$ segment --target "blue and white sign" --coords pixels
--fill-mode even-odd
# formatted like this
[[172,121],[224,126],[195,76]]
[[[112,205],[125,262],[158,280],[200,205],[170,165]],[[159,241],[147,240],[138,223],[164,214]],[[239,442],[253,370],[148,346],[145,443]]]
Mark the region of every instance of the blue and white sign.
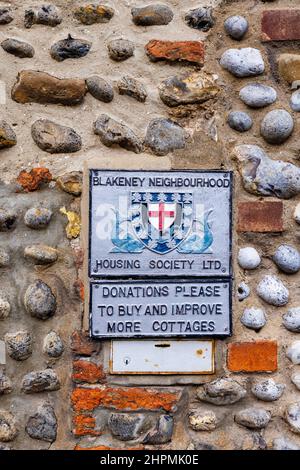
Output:
[[231,275],[231,211],[232,177],[231,172],[211,171],[176,172],[90,170],[90,240],[89,271],[90,277],[160,277],[164,276],[177,277],[227,277]]

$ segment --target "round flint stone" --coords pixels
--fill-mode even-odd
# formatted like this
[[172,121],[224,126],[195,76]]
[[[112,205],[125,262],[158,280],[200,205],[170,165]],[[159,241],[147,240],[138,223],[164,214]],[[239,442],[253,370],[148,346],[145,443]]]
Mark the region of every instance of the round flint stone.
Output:
[[266,275],[259,283],[257,287],[257,294],[266,302],[271,305],[276,306],[283,306],[287,304],[289,300],[289,292],[280,279],[275,276],[271,275]]
[[299,341],[294,341],[287,350],[286,354],[289,359],[292,363],[296,365],[300,365],[300,341],[298,340]]
[[266,322],[266,320],[265,313],[263,309],[257,308],[251,307],[253,308],[249,308],[245,309],[241,317],[241,323],[248,328],[253,330],[258,331],[265,326]]
[[283,324],[287,330],[297,333],[300,332],[300,307],[295,307],[290,309],[289,309],[287,313],[283,315]]
[[269,86],[264,85],[259,83],[252,83],[247,85],[240,90],[239,96],[242,101],[247,105],[252,108],[262,108],[271,104],[275,102],[277,98],[277,93],[275,89]]
[[23,361],[27,359],[32,353],[32,339],[31,334],[27,331],[23,330],[12,333],[7,333],[4,337],[8,354],[12,359],[19,361]]
[[29,417],[28,421],[26,425],[26,431],[31,438],[41,440],[48,442],[53,442],[56,440],[57,432],[57,419],[53,407],[48,403],[44,403],[39,406],[35,414]]
[[296,402],[289,405],[286,410],[286,419],[290,427],[291,431],[297,434],[300,434],[300,402]]
[[42,320],[45,320],[53,316],[56,310],[56,299],[50,287],[41,280],[37,280],[28,287],[25,293],[24,300],[25,307],[28,313],[30,313],[32,316]]
[[261,54],[259,50],[254,48],[244,48],[240,49],[229,49],[224,52],[222,56],[220,61],[220,65],[231,73],[235,76],[240,78],[260,75],[264,72],[265,68],[264,62]]
[[273,440],[272,450],[282,451],[295,450],[300,450],[300,447],[296,444],[288,439],[287,439],[284,437],[278,437]]
[[278,109],[268,112],[264,118],[261,123],[261,134],[266,141],[271,144],[281,144],[286,141],[293,131],[294,127],[294,122],[292,117],[286,110],[282,109]]
[[46,227],[50,222],[52,215],[52,213],[50,209],[44,208],[40,207],[42,208],[31,208],[27,210],[24,217],[24,221],[27,226],[33,229],[41,229]]
[[295,385],[298,390],[300,390],[300,373],[298,372],[299,373],[294,373],[291,378],[292,383]]
[[273,379],[268,379],[260,382],[259,382],[252,387],[251,390],[254,396],[260,400],[268,402],[270,402],[278,400],[282,395],[285,389],[285,385],[281,384],[277,384]]
[[242,301],[248,297],[249,297],[250,293],[250,289],[248,285],[244,282],[241,282],[238,287],[237,290],[237,296],[239,301]]
[[238,262],[240,266],[244,269],[254,269],[258,267],[261,262],[261,259],[259,254],[255,248],[251,247],[244,247],[239,250],[238,257]]
[[86,82],[87,88],[90,94],[95,98],[100,101],[107,103],[112,101],[114,97],[114,93],[112,85],[102,78],[98,76],[92,76],[88,78],[87,77]]
[[108,47],[108,51],[110,58],[116,61],[122,61],[126,60],[134,55],[134,53],[135,47],[133,42],[129,40],[123,39],[116,39],[109,42]]
[[240,411],[236,414],[234,418],[237,423],[250,429],[261,429],[266,427],[271,419],[271,413],[262,408],[258,408],[252,407],[253,408],[248,408]]
[[46,335],[44,339],[43,346],[43,350],[49,357],[56,358],[61,356],[64,350],[63,342],[62,341],[60,337],[55,331],[52,331]]
[[300,90],[296,90],[292,95],[290,100],[290,104],[291,108],[294,112],[300,112]]
[[300,266],[300,255],[297,249],[291,246],[287,245],[280,245],[273,256],[273,260],[278,267],[284,272],[290,274],[299,272]]
[[294,218],[297,223],[300,224],[300,204],[299,202],[295,208],[294,213]]
[[10,313],[11,309],[10,303],[4,298],[0,297],[0,320],[2,320],[8,317]]
[[240,111],[233,111],[228,115],[227,122],[230,127],[235,130],[239,132],[245,132],[252,128],[253,122],[251,118],[247,113]]
[[224,23],[224,27],[227,34],[232,38],[237,40],[241,40],[244,36],[248,30],[249,26],[247,19],[242,16],[232,16],[226,19]]
[[16,420],[13,414],[6,410],[2,409],[0,411],[0,442],[8,442],[13,440],[17,436],[18,432]]

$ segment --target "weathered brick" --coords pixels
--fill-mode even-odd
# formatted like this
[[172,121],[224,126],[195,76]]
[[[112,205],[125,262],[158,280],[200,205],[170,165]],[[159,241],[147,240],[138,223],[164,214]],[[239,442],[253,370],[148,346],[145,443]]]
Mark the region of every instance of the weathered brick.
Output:
[[145,47],[146,52],[150,59],[154,61],[164,60],[172,62],[187,62],[197,64],[202,66],[204,63],[204,43],[200,41],[172,41],[150,40]]
[[77,296],[83,301],[84,301],[85,292],[84,291],[84,285],[81,279],[76,279],[74,283],[74,289]]
[[79,383],[84,383],[84,382],[92,384],[106,381],[105,380],[106,376],[103,370],[102,366],[98,366],[94,363],[89,361],[83,360],[78,360],[73,362],[73,370],[72,381]]
[[267,10],[263,12],[262,19],[261,27],[262,33],[262,41],[277,41],[300,40],[300,9],[287,9],[281,10]]
[[166,411],[171,411],[175,409],[176,405],[180,398],[181,393],[177,391],[171,392],[161,391],[156,389],[132,388],[103,387],[101,388],[76,388],[72,394],[72,404],[75,411],[91,411],[100,406],[110,408],[122,410],[137,410],[141,409],[148,410],[158,410],[162,409]]
[[273,372],[277,370],[277,341],[263,340],[262,341],[248,342],[242,342],[232,343],[228,345],[228,350],[227,365],[229,370],[233,372]]
[[73,423],[74,427],[73,430],[73,434],[76,436],[83,436],[87,435],[96,436],[102,435],[102,432],[95,429],[96,424],[96,420],[92,416],[82,415],[76,415],[73,419]]
[[248,201],[238,203],[238,219],[237,230],[240,232],[258,232],[262,233],[275,232],[283,232],[283,205],[282,201]]
[[35,168],[32,168],[29,173],[25,170],[21,171],[17,178],[18,187],[27,192],[31,192],[36,190],[40,188],[43,183],[48,183],[52,180],[52,176],[50,172],[47,168],[39,167]]
[[71,349],[74,354],[82,356],[90,356],[94,353],[99,352],[100,348],[100,343],[92,340],[86,335],[82,332],[78,330],[74,331],[71,337]]

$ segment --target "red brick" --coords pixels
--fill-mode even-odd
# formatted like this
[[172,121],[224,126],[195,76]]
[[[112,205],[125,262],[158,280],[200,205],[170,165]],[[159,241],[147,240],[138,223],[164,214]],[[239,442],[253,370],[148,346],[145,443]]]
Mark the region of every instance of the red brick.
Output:
[[74,428],[73,429],[73,434],[77,436],[83,436],[87,435],[98,436],[102,435],[102,432],[100,431],[95,430],[96,423],[95,418],[85,415],[76,415],[73,419]]
[[263,12],[261,28],[262,30],[262,41],[279,41],[300,40],[300,9],[286,9],[284,10],[267,10]]
[[250,342],[238,342],[229,344],[228,349],[227,365],[229,370],[233,372],[272,372],[276,371],[278,366],[277,361],[277,341],[263,340],[262,341]]
[[104,407],[122,410],[138,410],[142,409],[147,410],[159,410],[172,411],[175,407],[181,396],[180,392],[165,392],[156,389],[134,388],[101,387],[103,388],[77,388],[73,391],[71,399],[74,410],[78,412],[92,411],[98,407]]
[[101,346],[100,343],[92,340],[86,335],[82,332],[77,330],[75,331],[74,331],[71,337],[71,349],[74,354],[82,356],[90,356],[94,353],[100,352],[99,351]]
[[254,202],[240,202],[238,205],[238,219],[237,230],[240,232],[258,232],[262,233],[275,232],[283,232],[283,205],[282,201],[256,201]]
[[165,60],[172,62],[187,62],[197,64],[203,66],[204,62],[204,46],[203,42],[199,41],[172,41],[151,40],[145,47],[146,52],[150,59],[154,61]]
[[88,383],[93,384],[98,382],[105,382],[106,376],[103,370],[102,366],[98,366],[94,363],[89,361],[82,360],[78,360],[73,362],[73,370],[72,381],[79,383]]

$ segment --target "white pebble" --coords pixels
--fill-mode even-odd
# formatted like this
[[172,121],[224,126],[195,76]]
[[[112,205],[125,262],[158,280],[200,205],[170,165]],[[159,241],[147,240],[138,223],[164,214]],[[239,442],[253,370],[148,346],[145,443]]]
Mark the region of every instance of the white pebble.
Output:
[[261,259],[259,254],[255,248],[251,247],[240,248],[238,255],[238,262],[240,266],[244,269],[249,269],[249,270],[257,268],[261,262]]

